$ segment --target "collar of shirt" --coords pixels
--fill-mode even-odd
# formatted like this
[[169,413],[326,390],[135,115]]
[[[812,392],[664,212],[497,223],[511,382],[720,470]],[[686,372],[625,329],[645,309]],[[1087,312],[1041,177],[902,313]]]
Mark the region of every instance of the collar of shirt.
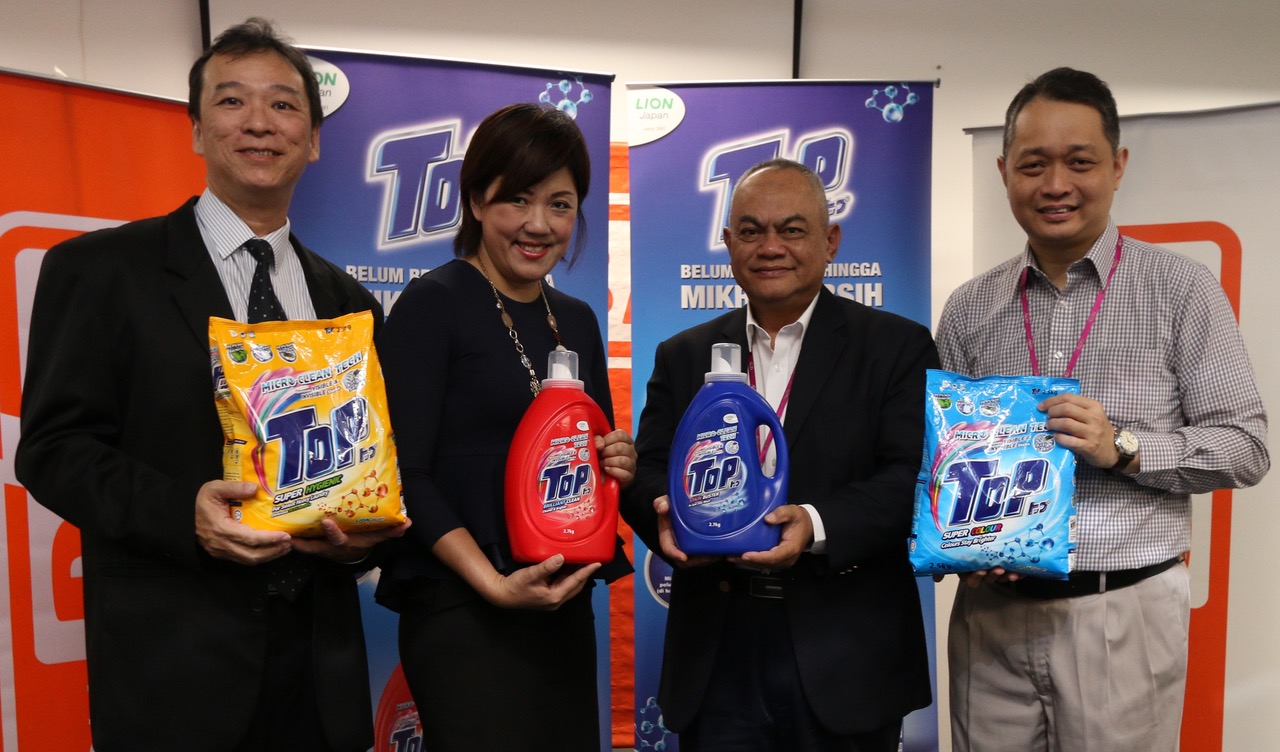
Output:
[[[1115,258],[1116,244],[1119,232],[1113,220],[1109,220],[1107,227],[1094,243],[1084,257],[1071,265],[1068,270],[1068,285],[1073,276],[1082,273],[1089,268],[1086,262],[1091,263],[1093,274],[1100,289]],[[1012,286],[1014,296],[1018,295],[1019,277],[1024,267],[1030,268],[1029,286],[1032,278],[1039,280],[1045,284],[1052,285],[1040,268],[1028,242],[1024,247],[1023,263],[1013,269]]]
[[[239,321],[246,321],[249,291],[257,262],[247,251],[237,253],[248,239],[255,237],[253,230],[207,188],[197,201],[194,210],[200,234],[224,288],[234,316]],[[285,224],[263,238],[271,245],[275,261],[270,272],[273,288],[287,315],[292,319],[316,319],[314,306],[309,294],[302,263],[290,240],[291,223],[286,219]]]
[[[257,236],[244,221],[206,187],[194,208],[196,219],[203,239],[215,263],[226,260],[248,240]],[[287,219],[283,226],[263,237],[272,247],[277,263],[283,251],[291,248],[289,241],[291,222]]]
[[749,354],[753,356],[755,367],[755,387],[776,411],[789,383],[798,359],[803,338],[815,309],[818,295],[812,301],[796,321],[781,328],[774,339],[757,323],[749,305],[747,309],[746,332]]

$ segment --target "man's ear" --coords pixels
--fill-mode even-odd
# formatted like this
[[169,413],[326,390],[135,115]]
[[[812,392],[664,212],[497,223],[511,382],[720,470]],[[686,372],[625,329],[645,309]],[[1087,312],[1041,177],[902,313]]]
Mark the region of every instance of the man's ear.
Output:
[[202,130],[199,122],[195,117],[191,118],[192,128],[192,143],[193,151],[198,155],[204,157],[204,150],[202,140]]
[[1127,147],[1120,147],[1116,152],[1113,165],[1115,176],[1114,190],[1118,190],[1126,168],[1129,154]]

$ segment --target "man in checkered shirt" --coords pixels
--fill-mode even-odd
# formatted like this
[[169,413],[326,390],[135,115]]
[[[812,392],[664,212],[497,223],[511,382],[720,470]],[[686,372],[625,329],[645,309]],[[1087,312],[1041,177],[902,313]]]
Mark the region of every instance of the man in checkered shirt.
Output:
[[1079,378],[1081,395],[1058,395],[1041,403],[1059,443],[1077,453],[1077,544],[1075,568],[1069,581],[1044,580],[995,569],[965,574],[952,611],[949,641],[953,750],[986,752],[1175,750],[1178,742],[1185,684],[1190,607],[1188,574],[1181,555],[1190,548],[1191,494],[1256,485],[1269,469],[1265,412],[1231,307],[1214,275],[1202,265],[1119,234],[1109,212],[1127,165],[1128,150],[1120,147],[1117,108],[1107,85],[1092,74],[1059,67],[1022,88],[1007,111],[999,168],[1014,216],[1029,238],[1021,254],[961,286],[945,305],[936,336],[944,368],[971,376],[1035,374]]

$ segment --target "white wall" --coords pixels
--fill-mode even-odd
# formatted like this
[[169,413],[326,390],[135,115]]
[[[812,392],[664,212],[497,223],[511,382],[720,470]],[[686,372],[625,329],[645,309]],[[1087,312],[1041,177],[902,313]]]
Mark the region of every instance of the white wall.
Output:
[[202,50],[198,6],[194,0],[180,3],[159,0],[4,0],[0,5],[0,67],[89,82],[141,93],[186,99],[186,70]]
[[[1094,72],[1111,84],[1121,115],[1201,109],[1246,103],[1280,101],[1280,46],[1274,33],[1280,26],[1280,4],[1270,0],[1207,2],[1203,0],[1074,0],[1065,4],[1031,0],[852,0],[812,0],[806,3],[806,30],[801,71],[802,77],[937,78],[942,82],[935,94],[933,228],[935,320],[948,293],[977,270],[971,267],[973,228],[971,143],[963,128],[1000,123],[1009,102],[1020,87],[1043,71],[1065,64]],[[998,260],[1013,255],[1015,248],[995,250]],[[999,180],[993,163],[985,179]]]
[[[1096,72],[1113,86],[1123,115],[1280,101],[1280,4],[1270,0],[1207,2],[1203,0],[1076,0],[1067,4],[1025,0],[807,0],[800,74],[809,78],[942,80],[935,99],[933,308],[936,314],[948,293],[973,272],[970,142],[963,128],[998,123],[1017,88],[1040,72],[1064,63]],[[618,82],[790,77],[793,0],[647,0],[594,0],[573,4],[552,0],[446,2],[427,0],[210,0],[214,33],[253,14],[271,17],[302,44],[614,72]],[[56,66],[72,78],[157,95],[185,98],[185,70],[200,48],[197,0],[5,0],[0,6],[0,66],[52,75]],[[624,91],[619,82],[614,91],[615,140],[622,140]]]

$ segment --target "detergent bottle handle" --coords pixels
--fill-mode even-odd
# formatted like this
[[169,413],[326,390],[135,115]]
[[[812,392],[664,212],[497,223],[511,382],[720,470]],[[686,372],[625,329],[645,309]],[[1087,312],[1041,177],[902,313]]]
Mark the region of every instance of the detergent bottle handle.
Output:
[[784,469],[789,468],[789,451],[785,438],[783,426],[776,413],[767,403],[762,400],[755,413],[756,429],[762,426],[768,427],[773,435],[772,445],[775,449],[776,462],[774,475],[767,478],[769,486],[773,489],[773,498],[778,498],[780,493],[784,492],[787,479]]
[[[603,459],[596,450],[597,463],[602,477],[602,490],[605,497],[610,503],[616,506],[620,493],[620,484],[618,480],[604,470]],[[599,407],[593,403],[590,418],[590,429],[593,436],[605,436],[614,430]]]

